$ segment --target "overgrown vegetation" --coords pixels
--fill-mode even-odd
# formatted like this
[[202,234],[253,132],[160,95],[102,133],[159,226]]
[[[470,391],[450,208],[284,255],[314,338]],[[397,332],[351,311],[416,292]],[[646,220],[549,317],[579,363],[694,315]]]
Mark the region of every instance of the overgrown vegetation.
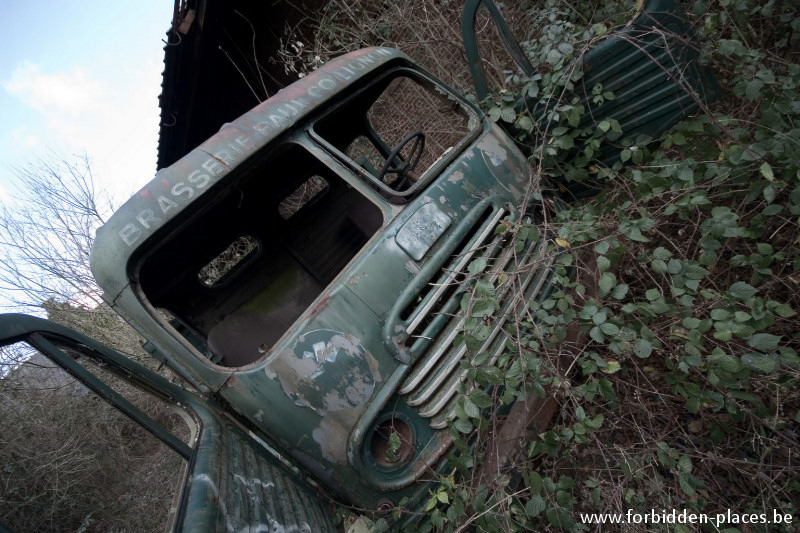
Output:
[[[0,522],[16,531],[86,532],[101,531],[162,531],[172,510],[174,493],[183,471],[183,459],[136,423],[90,391],[42,355],[32,354],[29,346],[18,343],[1,349],[0,356],[5,361],[15,359],[21,362],[0,378],[0,418],[3,426],[0,441]],[[109,374],[96,369],[104,381],[122,392],[161,424],[181,435],[187,434],[187,426],[161,402],[123,383]]]
[[[630,20],[641,6],[631,1],[597,6],[594,2],[548,0],[525,5],[516,28],[537,71],[531,78],[507,70],[504,90],[484,105],[491,119],[516,129],[532,154],[532,196],[540,198],[566,180],[598,184],[602,192],[549,220],[552,253],[560,252],[560,291],[532,307],[512,335],[507,354],[490,367],[474,352],[470,376],[481,388],[464,395],[451,431],[456,440],[452,475],[441,476],[439,489],[431,494],[419,531],[501,531],[548,530],[793,531],[796,524],[741,524],[741,515],[754,514],[773,522],[774,512],[800,521],[800,471],[797,462],[800,416],[800,340],[796,326],[800,277],[800,6],[787,0],[697,0],[685,6],[702,45],[702,59],[710,64],[723,90],[722,98],[657,139],[628,138],[615,121],[600,116],[587,128],[579,128],[576,119],[583,111],[570,90],[581,75],[574,60],[610,31]],[[429,2],[379,11],[371,2],[333,2],[305,66],[331,51],[370,44],[392,44],[403,48],[402,36],[412,32],[418,46],[408,54],[430,67],[438,62],[420,50],[450,36],[454,27],[420,22],[419,13],[445,23],[444,4]],[[539,432],[495,480],[480,484],[473,478],[486,458],[485,437],[495,428],[490,406],[533,395],[554,395],[560,406],[551,426]],[[649,514],[652,510],[703,513],[723,520],[707,524],[591,524],[582,513]],[[619,163],[604,168],[592,157],[606,141],[623,147]],[[522,95],[554,112],[549,123],[513,107]],[[484,305],[464,331],[480,345]],[[615,97],[600,87],[594,88],[596,102]],[[456,86],[464,81],[463,71],[444,76]],[[575,343],[568,332],[578,327],[582,335]],[[492,286],[475,297],[491,299]],[[381,518],[376,530],[389,527]]]
[[[182,466],[182,459],[133,421],[83,387],[61,369],[26,345],[16,344],[0,351],[0,523],[17,531],[161,531],[168,519]],[[18,185],[13,202],[0,208],[0,287],[14,309],[37,310],[52,320],[71,327],[152,368],[159,364],[140,347],[140,336],[104,303],[89,268],[90,247],[96,230],[113,207],[95,187],[89,160],[85,157],[67,159],[54,156],[17,170]],[[103,379],[170,430],[185,433],[186,425],[168,412],[160,401],[107,375]]]

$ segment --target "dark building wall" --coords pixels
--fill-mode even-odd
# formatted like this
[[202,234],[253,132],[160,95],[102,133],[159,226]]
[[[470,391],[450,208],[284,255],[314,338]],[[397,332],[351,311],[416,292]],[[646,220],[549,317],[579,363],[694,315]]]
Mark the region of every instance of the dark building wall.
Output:
[[312,15],[322,7],[326,0],[294,0],[262,1],[256,0],[191,0],[183,3],[168,35],[169,41],[165,49],[165,64],[160,101],[161,119],[158,155],[158,169],[170,165],[216,132],[223,124],[236,118],[292,81],[278,60],[277,54],[287,27],[297,30],[309,40],[313,30],[308,23]]

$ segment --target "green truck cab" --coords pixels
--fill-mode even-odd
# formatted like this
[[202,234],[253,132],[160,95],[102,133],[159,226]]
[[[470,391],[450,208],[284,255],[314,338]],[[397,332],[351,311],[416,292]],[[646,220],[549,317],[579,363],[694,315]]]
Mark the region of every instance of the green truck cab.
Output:
[[[565,206],[557,197],[529,194],[536,176],[511,135],[489,120],[475,104],[443,84],[398,50],[371,47],[335,58],[243,115],[169,167],[123,205],[98,232],[92,251],[92,270],[108,304],[146,339],[149,352],[192,385],[196,393],[181,389],[119,355],[52,324],[18,316],[0,317],[2,343],[25,339],[84,382],[93,382],[66,353],[51,344],[54,338],[189,412],[196,423],[193,445],[182,444],[112,393],[103,394],[189,461],[173,528],[191,531],[275,527],[301,531],[323,531],[333,528],[315,492],[358,508],[384,511],[423,504],[435,473],[445,472],[452,441],[450,429],[460,394],[472,387],[462,363],[482,352],[492,362],[507,349],[507,327],[525,313],[528,302],[545,299],[555,288],[555,255],[548,251],[546,230],[539,238],[519,239],[508,229],[520,224],[540,225]],[[697,108],[702,86],[714,83],[704,70],[676,67],[682,78],[671,78],[653,56],[679,57],[683,67],[694,61],[667,47],[631,45],[632,37],[648,39],[654,26],[675,22],[673,2],[658,0],[619,39],[610,39],[583,58],[588,78],[620,90],[613,110],[628,129],[654,135]],[[474,14],[465,17],[465,41],[476,81],[484,77],[474,59]],[[482,345],[468,350],[459,333],[477,325],[465,317],[480,317]],[[489,305],[480,299],[481,280],[497,286]],[[252,492],[254,480],[263,488],[280,480],[281,489]],[[503,41],[511,39],[497,14]]]
[[[361,508],[395,507],[404,496],[418,502],[428,489],[418,481],[445,467],[458,388],[466,379],[460,361],[467,357],[466,346],[453,342],[465,324],[459,308],[470,287],[469,264],[484,257],[494,273],[502,272],[514,261],[527,266],[525,273],[511,283],[482,349],[496,356],[505,348],[504,321],[514,317],[521,302],[543,297],[552,289],[550,262],[539,243],[526,242],[521,247],[495,231],[501,221],[535,221],[552,201],[525,204],[531,175],[525,158],[510,138],[468,101],[434,79],[399,51],[372,47],[339,57],[282,91],[232,123],[156,177],[115,213],[96,236],[91,267],[108,303],[153,345],[153,353],[202,392],[218,397],[250,429],[305,469],[332,493]],[[386,459],[390,433],[398,433],[401,443],[392,460]],[[415,124],[412,131],[398,124]]]

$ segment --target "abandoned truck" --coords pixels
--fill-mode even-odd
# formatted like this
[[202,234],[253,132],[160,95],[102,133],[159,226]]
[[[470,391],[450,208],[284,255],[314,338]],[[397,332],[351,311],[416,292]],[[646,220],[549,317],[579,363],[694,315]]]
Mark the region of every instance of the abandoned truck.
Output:
[[[451,442],[450,429],[461,387],[470,388],[461,362],[474,355],[457,339],[466,322],[464,307],[480,273],[469,265],[486,262],[484,278],[496,282],[502,271],[522,272],[497,286],[497,307],[480,350],[494,360],[507,348],[504,327],[522,313],[527,302],[544,299],[554,290],[554,260],[545,238],[517,241],[497,227],[540,223],[564,206],[558,198],[528,195],[532,174],[525,154],[477,106],[436,80],[401,52],[387,48],[370,48],[341,56],[299,80],[230,124],[170,167],[163,169],[99,230],[92,251],[92,270],[108,304],[146,339],[151,353],[191,384],[200,395],[183,390],[121,356],[59,326],[19,315],[2,317],[0,329],[4,344],[25,339],[185,457],[187,472],[173,528],[190,531],[236,530],[262,525],[269,530],[327,531],[332,525],[310,487],[363,509],[392,509],[402,501],[414,508],[429,494],[426,481],[445,470]],[[584,63],[614,91],[613,80],[634,69],[635,77],[622,76],[616,106],[632,129],[656,133],[698,107],[695,94],[683,102],[684,82],[697,87],[699,74],[676,82],[653,60],[654,50],[611,39]],[[188,412],[196,427],[189,443],[180,441],[74,362],[76,351]],[[674,19],[671,1],[652,4]],[[650,16],[647,32],[664,20]],[[399,437],[399,447],[389,443],[392,435]]]

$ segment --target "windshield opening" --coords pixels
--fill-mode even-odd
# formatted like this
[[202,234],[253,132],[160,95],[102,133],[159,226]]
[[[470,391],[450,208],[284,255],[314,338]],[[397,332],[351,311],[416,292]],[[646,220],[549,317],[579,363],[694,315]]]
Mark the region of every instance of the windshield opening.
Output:
[[477,115],[443,88],[424,78],[404,69],[399,69],[351,98],[313,125],[314,131],[323,141],[342,153],[361,172],[361,176],[375,189],[394,202],[402,203],[419,191],[438,168],[437,163],[444,160],[468,139],[477,126]]

